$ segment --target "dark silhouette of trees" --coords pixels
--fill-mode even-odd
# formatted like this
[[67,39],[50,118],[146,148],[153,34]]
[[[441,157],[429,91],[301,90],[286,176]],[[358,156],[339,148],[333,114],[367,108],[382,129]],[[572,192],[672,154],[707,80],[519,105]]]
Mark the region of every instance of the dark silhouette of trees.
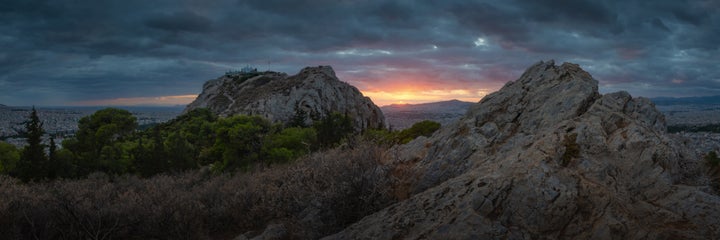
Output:
[[43,124],[38,117],[36,109],[33,107],[28,121],[25,122],[25,135],[27,138],[27,145],[23,150],[19,161],[17,164],[17,170],[15,174],[17,177],[26,182],[32,180],[38,180],[48,177],[49,168],[48,159],[45,153],[45,147],[42,143],[42,137],[44,133]]
[[441,124],[433,121],[428,120],[424,120],[413,124],[410,128],[403,130],[399,132],[397,138],[399,143],[404,144],[409,142],[417,137],[422,136],[428,137],[430,136],[441,127]]
[[307,112],[302,109],[296,107],[295,114],[291,120],[288,125],[290,127],[299,127],[303,128],[308,126],[307,125],[305,121],[308,115]]
[[323,148],[330,148],[341,142],[341,140],[352,134],[356,132],[352,124],[352,119],[346,115],[335,112],[330,114],[330,115],[315,123],[313,127],[317,130],[317,138],[319,145]]
[[[7,153],[0,157],[0,172],[16,176],[25,181],[40,179],[83,177],[95,172],[102,172],[113,175],[136,174],[146,177],[169,172],[180,172],[205,167],[217,172],[245,170],[276,164],[289,163],[318,150],[333,148],[346,141],[348,146],[354,146],[356,138],[350,136],[358,133],[353,124],[353,120],[347,114],[333,113],[316,121],[312,126],[304,126],[303,120],[309,113],[298,110],[294,127],[272,122],[262,117],[239,115],[227,117],[219,117],[207,109],[196,109],[165,123],[161,123],[144,130],[139,130],[136,118],[129,111],[108,107],[81,119],[75,137],[64,139],[61,148],[56,145],[54,136],[50,138],[48,147],[41,143],[42,125],[35,110],[26,125],[29,145],[22,151],[22,157],[15,158],[12,149],[1,145],[0,153]],[[420,135],[428,136],[440,127],[438,123],[426,121],[417,124],[402,132],[368,131],[377,134],[385,142],[393,144],[409,141]]]

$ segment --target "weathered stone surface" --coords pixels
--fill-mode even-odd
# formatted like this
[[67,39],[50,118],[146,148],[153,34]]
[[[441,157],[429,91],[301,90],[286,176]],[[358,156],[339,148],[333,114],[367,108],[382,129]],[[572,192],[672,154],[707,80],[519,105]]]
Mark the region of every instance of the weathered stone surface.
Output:
[[597,90],[597,81],[575,64],[565,63],[559,66],[550,61],[538,63],[528,69],[518,80],[509,83],[477,104],[457,123],[444,127],[429,138],[421,138],[392,150],[397,157],[391,165],[403,167],[407,173],[400,184],[409,191],[406,199],[363,219],[327,239],[714,239],[720,237],[720,196],[708,188],[697,156],[684,148],[666,135],[664,117],[648,99],[634,98],[625,92],[600,95]]
[[256,75],[226,75],[214,80],[211,80],[204,84],[202,92],[197,99],[187,106],[185,112],[198,108],[208,108],[215,113],[224,116],[237,114],[260,115],[273,121],[287,123],[293,120],[299,111],[303,111],[305,123],[309,124],[334,112],[347,115],[352,118],[356,129],[377,128],[385,127],[385,119],[382,112],[369,98],[365,97],[354,87],[338,79],[330,66],[306,67],[296,75],[288,76],[283,73],[267,72]]
[[251,239],[256,240],[276,240],[285,239],[289,238],[289,234],[287,228],[282,224],[269,224],[265,229],[262,234]]

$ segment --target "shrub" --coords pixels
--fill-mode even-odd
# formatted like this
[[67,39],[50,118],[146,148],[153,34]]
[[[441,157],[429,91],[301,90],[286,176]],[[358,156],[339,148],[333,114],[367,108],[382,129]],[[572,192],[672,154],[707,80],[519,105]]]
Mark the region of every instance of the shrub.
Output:
[[320,147],[325,148],[330,148],[334,147],[344,139],[354,133],[356,132],[352,124],[352,120],[349,116],[334,112],[328,116],[319,121],[315,122],[313,126],[317,132],[317,137]]
[[713,188],[718,192],[720,192],[720,159],[715,151],[711,151],[706,154],[704,158],[706,162],[709,167],[707,170],[707,174],[710,178],[710,183]]
[[427,120],[422,121],[414,124],[409,128],[401,131],[391,131],[383,129],[375,130],[371,129],[364,132],[363,139],[374,142],[383,145],[404,144],[409,142],[420,136],[424,136],[428,137],[430,136],[441,127],[441,124],[433,121]]
[[8,143],[0,141],[0,174],[12,172],[15,168],[16,165],[20,158],[20,151],[14,146]]
[[718,167],[720,164],[720,159],[715,151],[711,151],[706,154],[704,158],[708,164],[712,167]]
[[425,121],[418,122],[414,124],[409,128],[401,131],[398,135],[398,142],[402,144],[407,143],[420,136],[424,136],[428,137],[430,136],[441,127],[441,124],[433,121],[427,120],[423,120]]
[[385,129],[368,129],[363,133],[362,138],[363,140],[375,143],[379,145],[386,146],[390,146],[397,143],[397,132],[390,131]]
[[216,175],[209,174],[205,171],[194,171],[171,175],[158,175],[145,179],[132,175],[115,177],[101,173],[92,174],[84,180],[58,180],[51,182],[23,184],[14,178],[0,175],[0,236],[10,239],[181,239],[232,238],[242,233],[261,230],[270,223],[281,222],[287,225],[291,233],[291,238],[314,239],[333,233],[369,214],[391,204],[394,200],[388,192],[389,186],[386,169],[380,163],[385,149],[366,143],[361,143],[350,149],[335,149],[313,154],[287,165],[278,165],[256,172]]
[[317,132],[312,128],[306,128],[293,127],[289,128],[286,128],[277,133],[271,135],[265,138],[265,142],[263,145],[263,153],[265,156],[265,162],[270,163],[286,163],[299,157],[310,153],[313,148],[315,148],[317,140]]

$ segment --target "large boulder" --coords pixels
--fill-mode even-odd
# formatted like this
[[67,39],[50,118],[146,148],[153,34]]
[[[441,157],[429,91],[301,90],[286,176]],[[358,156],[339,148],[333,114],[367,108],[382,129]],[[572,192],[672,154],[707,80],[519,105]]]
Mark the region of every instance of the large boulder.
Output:
[[282,73],[272,72],[227,74],[217,79],[208,81],[204,84],[202,93],[186,108],[185,112],[198,108],[208,108],[213,112],[222,116],[228,116],[237,114],[252,115],[259,115],[275,122],[288,123],[301,119],[306,125],[319,120],[335,112],[346,115],[354,121],[354,127],[358,130],[370,128],[385,128],[385,119],[382,112],[368,97],[364,97],[357,88],[339,80],[330,66],[305,67],[297,74],[292,76]]
[[389,163],[400,180],[395,190],[398,197],[406,199],[365,218],[327,239],[714,239],[720,236],[720,196],[709,187],[698,156],[666,135],[664,117],[647,98],[633,98],[626,92],[599,95],[596,80],[576,64],[566,63],[559,66],[550,61],[534,64],[517,80],[506,84],[501,90],[489,95],[472,107],[460,121],[444,127],[429,138],[421,138],[393,149],[395,158]]

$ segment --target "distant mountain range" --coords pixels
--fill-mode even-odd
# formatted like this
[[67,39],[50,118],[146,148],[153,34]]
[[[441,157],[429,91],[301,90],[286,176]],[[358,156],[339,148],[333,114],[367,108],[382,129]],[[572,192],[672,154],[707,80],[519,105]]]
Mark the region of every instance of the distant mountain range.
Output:
[[436,112],[462,112],[463,115],[470,106],[474,104],[473,102],[466,102],[454,99],[454,100],[436,102],[417,104],[395,104],[387,105],[380,108],[384,111],[386,110],[395,111],[413,111]]
[[475,103],[456,100],[445,101],[419,104],[394,104],[381,107],[387,123],[394,129],[404,129],[409,127],[413,124],[420,121],[427,120],[435,121],[445,125],[457,120],[465,114],[470,107]]
[[673,97],[663,97],[649,98],[657,105],[686,105],[690,104],[699,105],[703,105],[720,104],[720,94],[715,96],[690,97],[675,98]]

